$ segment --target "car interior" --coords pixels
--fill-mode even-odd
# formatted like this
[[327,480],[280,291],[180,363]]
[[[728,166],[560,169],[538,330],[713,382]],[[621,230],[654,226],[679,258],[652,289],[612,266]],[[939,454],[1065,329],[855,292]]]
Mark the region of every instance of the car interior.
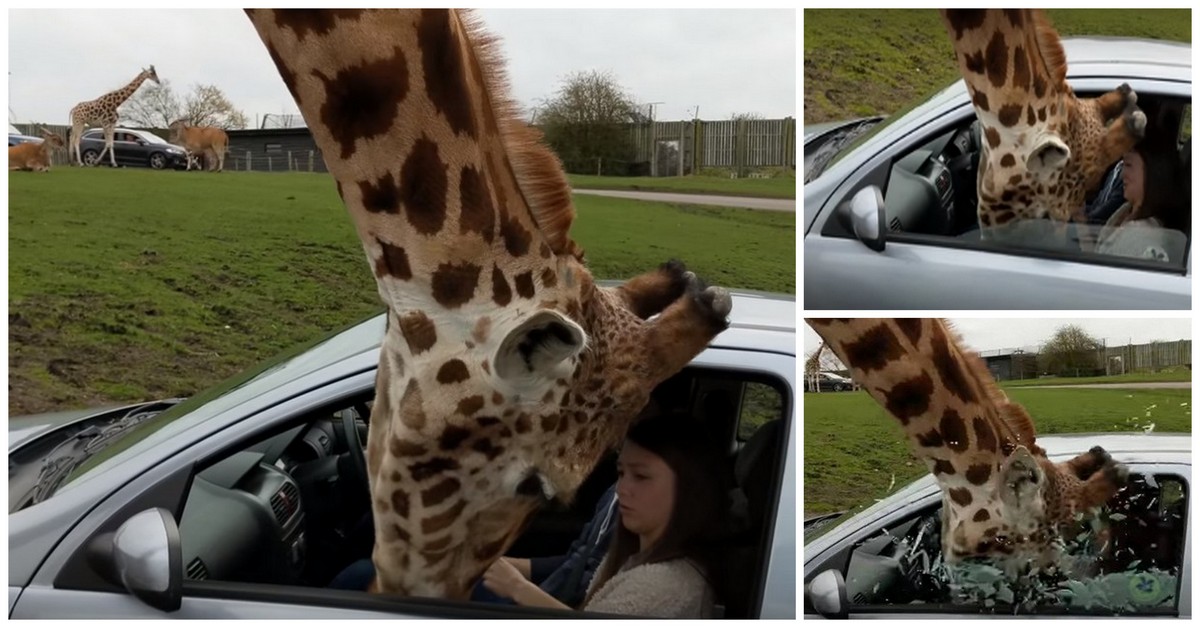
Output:
[[[297,419],[288,429],[201,463],[187,495],[179,525],[187,580],[227,581],[323,588],[349,563],[369,557],[374,540],[370,530],[369,498],[361,448],[367,441],[367,419],[373,393],[369,391]],[[781,451],[787,435],[787,386],[758,376],[690,367],[657,387],[652,400],[661,411],[688,411],[700,426],[727,454],[728,472],[735,488],[731,497],[737,532],[728,544],[736,587],[717,609],[722,617],[752,617],[761,599],[782,477]],[[506,555],[517,557],[562,555],[590,518],[603,492],[616,481],[615,451],[600,462],[570,505],[543,508]]]
[[[939,134],[893,163],[884,195],[888,231],[894,234],[915,234],[957,239],[960,245],[980,247],[976,185],[981,146],[980,123],[972,116],[967,120]],[[1138,106],[1147,114],[1147,134],[1143,144],[1147,149],[1166,153],[1179,169],[1175,178],[1179,199],[1190,199],[1190,100],[1139,92]],[[1170,211],[1181,215],[1153,233],[1153,241],[1161,244],[1164,255],[1147,261],[1165,260],[1171,269],[1181,269],[1185,266],[1190,236],[1190,203],[1183,203]],[[1110,167],[1098,188],[1088,198],[1086,210],[1091,231],[1097,232],[1122,202],[1121,160]],[[1050,221],[1025,221],[1047,223],[1023,232],[1023,246],[1079,254],[1079,236],[1065,240],[1061,237],[1035,237],[1039,234],[1049,235]],[[1094,253],[1095,258],[1127,254],[1113,250],[1108,254]],[[1006,248],[1013,248],[1010,240],[1005,240]],[[1082,98],[1099,95],[1079,93]]]
[[885,527],[852,548],[844,568],[848,601],[860,612],[895,611],[897,606],[914,611],[935,606],[947,611],[962,606],[966,612],[978,613],[980,603],[997,613],[1012,613],[1023,598],[1033,606],[1022,606],[1021,612],[1052,613],[1088,610],[1110,613],[1173,614],[1178,603],[1187,527],[1187,481],[1175,475],[1133,472],[1128,483],[1094,519],[1082,519],[1075,536],[1067,535],[1064,551],[1072,559],[1064,573],[1034,580],[1022,599],[1016,599],[995,584],[999,577],[973,577],[968,569],[965,577],[953,577],[941,560],[941,505],[930,507]]

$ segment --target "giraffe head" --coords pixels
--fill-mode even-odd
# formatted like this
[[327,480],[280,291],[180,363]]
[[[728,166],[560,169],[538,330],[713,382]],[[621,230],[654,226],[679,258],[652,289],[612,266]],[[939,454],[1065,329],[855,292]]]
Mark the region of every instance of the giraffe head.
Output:
[[1058,221],[1081,220],[1086,194],[1098,186],[1105,171],[1145,134],[1146,116],[1136,107],[1137,95],[1126,85],[1095,99],[1078,99],[1066,81],[1066,59],[1060,39],[1042,10],[940,10],[982,129],[983,139],[978,174],[978,215],[984,233],[1018,219],[1050,218]]
[[552,499],[568,501],[602,455],[618,442],[656,385],[685,366],[725,326],[731,303],[725,291],[706,287],[679,263],[668,263],[617,288],[597,287],[584,263],[582,249],[567,235],[575,212],[560,164],[510,102],[496,44],[471,14],[452,10],[247,11],[309,126],[353,221],[388,313],[366,454],[376,529],[374,590],[413,595],[465,597],[484,570],[510,546],[536,507]]
[[152,81],[157,85],[161,85],[160,81],[158,77],[154,66],[150,65],[148,69],[143,69],[141,75],[144,79],[148,79]]
[[899,422],[914,456],[925,461],[943,491],[942,541],[945,560],[951,563],[972,557],[997,557],[1044,565],[1057,554],[1062,531],[1075,523],[1076,515],[1102,506],[1125,482],[1125,472],[1099,447],[1068,462],[1053,464],[1037,444],[1033,420],[1021,405],[1007,399],[978,355],[962,347],[957,334],[939,319],[825,319],[808,321],[852,372],[853,379]]

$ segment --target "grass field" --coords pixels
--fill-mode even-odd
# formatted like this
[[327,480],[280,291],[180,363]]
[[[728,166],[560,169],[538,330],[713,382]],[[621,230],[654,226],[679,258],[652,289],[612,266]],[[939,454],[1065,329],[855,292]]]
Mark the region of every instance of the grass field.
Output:
[[[869,115],[891,113],[948,84],[959,76],[949,40],[938,14],[934,9],[905,10],[851,9],[845,10],[805,9],[804,16],[804,123],[811,123]],[[1191,11],[1187,9],[1052,9],[1047,13],[1062,36],[1083,35],[1127,36],[1191,42]]]
[[673,177],[605,177],[590,175],[568,175],[571,185],[576,188],[587,189],[632,190],[683,193],[792,199],[796,198],[796,181],[795,177],[754,179],[747,178],[737,179],[697,176]]
[[1171,370],[1164,370],[1156,372],[1139,372],[1110,376],[1071,378],[1061,377],[1004,381],[1001,385],[1005,388],[1015,388],[1054,385],[1074,385],[1103,383],[1108,384],[1155,382],[1181,382],[1192,381],[1192,371],[1181,366]]
[[[350,324],[381,308],[364,255],[332,182],[327,175],[243,173],[206,174],[60,167],[46,174],[16,172],[9,175],[9,412],[15,414],[102,403],[191,394],[288,347]],[[600,278],[624,278],[653,268],[667,259],[678,256],[701,276],[720,285],[795,293],[795,214],[653,203],[579,195],[573,235],[587,253],[593,273]]]
[[[886,415],[881,407],[863,391],[839,393],[804,393],[804,512],[806,516],[851,508],[880,498],[928,472],[925,466],[911,455],[898,423]],[[1035,419],[1038,434],[1081,432],[1139,431],[1152,424],[1157,432],[1191,432],[1191,389],[1051,389],[1017,388],[1008,390],[1010,397],[1023,405]]]

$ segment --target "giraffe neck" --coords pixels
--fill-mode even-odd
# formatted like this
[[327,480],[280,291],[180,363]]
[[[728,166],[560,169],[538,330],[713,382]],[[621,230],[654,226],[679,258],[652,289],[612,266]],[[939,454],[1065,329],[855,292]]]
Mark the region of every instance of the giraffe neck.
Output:
[[115,97],[115,103],[118,106],[127,100],[149,77],[149,73],[144,71],[124,87],[114,91],[110,94]]
[[898,422],[904,432],[911,452],[925,462],[945,490],[970,490],[985,483],[1016,445],[1033,446],[1033,425],[1020,407],[1010,403],[995,383],[979,357],[960,346],[956,333],[939,319],[828,319],[808,321],[851,372],[854,380]]
[[410,12],[346,10],[320,15],[307,11],[279,12],[272,15],[250,13],[324,156],[370,260],[384,302],[411,310],[416,285],[429,309],[451,309],[494,302],[503,307],[513,298],[534,299],[534,294],[558,287],[557,274],[568,272],[558,255],[578,253],[565,234],[573,214],[567,185],[554,157],[532,141],[529,130],[512,115],[512,104],[499,95],[504,79],[495,60],[494,42],[477,36],[477,25],[458,11],[432,10]]

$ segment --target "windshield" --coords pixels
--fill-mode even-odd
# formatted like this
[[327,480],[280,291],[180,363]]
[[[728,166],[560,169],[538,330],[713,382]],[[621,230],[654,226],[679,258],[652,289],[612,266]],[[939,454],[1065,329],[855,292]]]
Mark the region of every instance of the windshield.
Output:
[[868,118],[838,129],[819,142],[811,156],[807,154],[808,150],[806,146],[804,183],[809,182],[818,177],[834,159],[844,151],[857,138],[879,124],[881,118]]

